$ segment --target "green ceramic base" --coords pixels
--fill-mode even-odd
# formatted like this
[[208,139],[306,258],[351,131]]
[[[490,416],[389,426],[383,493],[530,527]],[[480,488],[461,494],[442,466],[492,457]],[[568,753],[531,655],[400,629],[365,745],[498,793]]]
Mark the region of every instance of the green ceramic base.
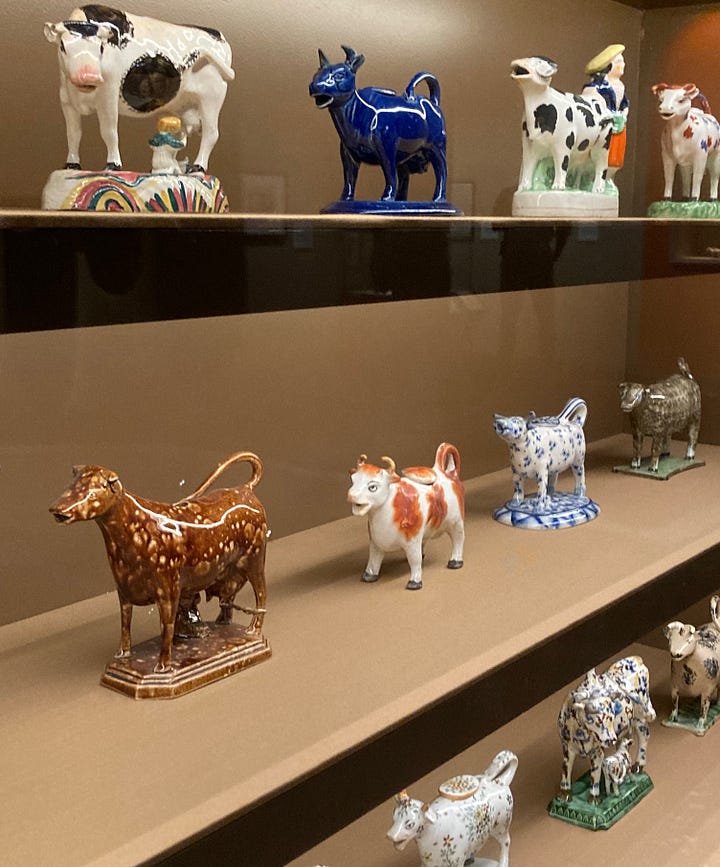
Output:
[[702,727],[699,723],[700,706],[699,698],[692,699],[688,698],[680,700],[677,720],[666,719],[662,721],[662,725],[669,727],[674,727],[686,729],[699,736],[703,736],[715,723],[720,716],[720,703],[711,703],[705,723]]
[[556,797],[548,804],[548,811],[551,816],[590,830],[605,830],[611,827],[628,812],[653,789],[653,784],[647,773],[630,774],[621,786],[619,796],[604,794],[604,781],[601,785],[601,800],[598,805],[588,804],[588,796],[591,784],[590,773],[588,772],[571,785],[572,798],[568,803]]
[[654,202],[648,207],[647,213],[649,217],[693,219],[720,219],[720,201],[692,201],[684,202],[663,200]]
[[649,468],[650,464],[650,458],[642,458],[640,467],[634,468],[630,464],[614,466],[612,471],[659,480],[667,480],[674,475],[698,467],[704,466],[706,462],[695,459],[691,459],[668,456],[664,456],[660,458],[657,472],[651,472]]

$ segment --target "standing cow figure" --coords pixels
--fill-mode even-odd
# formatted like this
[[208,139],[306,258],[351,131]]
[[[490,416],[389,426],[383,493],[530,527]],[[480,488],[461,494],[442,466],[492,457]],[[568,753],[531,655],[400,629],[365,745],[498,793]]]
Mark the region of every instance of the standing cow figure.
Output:
[[500,848],[498,867],[509,867],[510,836],[509,831],[513,809],[513,798],[510,788],[519,761],[514,753],[506,750],[498,753],[490,765],[482,774],[457,776],[439,786],[439,796],[429,804],[410,798],[406,791],[396,796],[396,807],[393,814],[393,824],[387,835],[398,851],[402,851],[411,840],[415,840],[423,867],[461,867],[471,863],[491,836],[496,840]]
[[187,132],[202,131],[199,153],[187,172],[206,172],[211,153],[219,137],[218,120],[227,90],[227,82],[234,78],[231,49],[219,31],[206,28],[173,24],[94,4],[75,9],[67,21],[45,24],[45,35],[49,42],[57,44],[61,78],[60,97],[67,128],[68,152],[65,168],[80,169],[81,116],[97,114],[101,136],[107,148],[106,170],[118,171],[122,166],[118,138],[118,114],[136,117],[148,116],[160,111],[180,116]]
[[[682,195],[685,200],[699,201],[703,177],[707,171],[710,179],[709,197],[712,202],[717,200],[720,175],[720,123],[711,113],[710,105],[695,84],[673,85],[659,83],[652,86],[652,92],[658,97],[658,110],[665,123],[661,139],[661,147],[665,186],[664,197],[667,201],[672,198],[676,167],[680,168]],[[698,108],[692,105],[694,100],[699,101],[702,107]]]
[[[221,605],[217,623],[231,623],[237,593],[248,581],[253,588],[256,607],[246,612],[253,615],[247,635],[260,636],[264,619],[266,595],[264,565],[268,531],[265,511],[253,491],[262,476],[262,462],[252,452],[238,452],[222,462],[193,493],[178,503],[168,504],[147,500],[126,491],[116,473],[99,466],[77,466],[73,483],[49,509],[59,523],[68,524],[81,520],[95,520],[103,535],[112,572],[116,583],[121,612],[121,637],[117,658],[129,658],[131,653],[131,623],[133,606],[157,605],[162,629],[161,650],[154,671],[164,672],[170,669],[177,617],[194,620],[200,591],[204,590],[208,599],[217,596]],[[237,462],[248,462],[254,471],[250,481],[241,487],[205,492],[230,465]]]
[[366,454],[360,457],[354,470],[350,471],[352,484],[347,496],[355,516],[367,516],[370,539],[369,559],[362,580],[366,582],[377,581],[385,552],[404,549],[411,569],[411,575],[406,589],[414,590],[422,588],[422,564],[424,540],[446,532],[451,537],[452,553],[447,565],[451,570],[463,567],[464,527],[464,487],[459,477],[460,457],[458,450],[452,445],[444,443],[438,447],[434,467],[411,467],[402,471],[402,476],[396,473],[395,464],[389,457],[383,457],[388,468],[381,468],[366,462]]
[[571,801],[572,768],[577,755],[590,761],[591,786],[588,801],[596,805],[600,800],[600,787],[605,751],[619,744],[619,739],[631,731],[637,743],[637,757],[632,769],[633,773],[641,773],[645,769],[649,727],[656,715],[649,694],[649,671],[639,656],[622,658],[610,666],[604,674],[598,675],[593,668],[580,685],[569,693],[562,706],[558,719],[558,728],[563,748],[563,764],[559,798],[564,801]]
[[[346,56],[345,62],[331,64],[323,53],[319,51],[320,66],[309,86],[309,92],[319,108],[328,108],[341,141],[341,155],[344,177],[341,201],[353,200],[359,167],[363,163],[381,166],[385,180],[381,201],[407,201],[410,174],[427,171],[428,162],[433,168],[436,180],[433,202],[445,202],[447,177],[445,120],[440,105],[440,84],[431,73],[418,73],[412,78],[402,96],[391,90],[372,87],[357,90],[355,85],[356,73],[366,58],[349,47],[343,46]],[[425,81],[429,88],[429,97],[415,95],[415,87]]]

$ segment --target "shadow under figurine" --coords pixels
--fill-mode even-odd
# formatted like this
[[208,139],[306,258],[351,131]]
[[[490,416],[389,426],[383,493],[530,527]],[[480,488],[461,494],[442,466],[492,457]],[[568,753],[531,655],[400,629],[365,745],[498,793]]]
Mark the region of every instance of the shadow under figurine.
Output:
[[[472,864],[482,867],[509,867],[510,833],[514,802],[510,787],[518,766],[517,755],[506,750],[497,754],[487,769],[479,775],[467,774],[454,777],[439,786],[439,795],[429,804],[413,799],[404,791],[396,796],[396,806],[393,813],[393,825],[386,834],[399,852],[411,841],[415,839],[424,867],[461,867]],[[500,861],[475,858],[491,836],[496,840],[500,848]]]
[[[47,41],[57,45],[60,74],[60,100],[66,124],[68,151],[64,170],[52,172],[43,192],[42,208],[74,210],[175,211],[221,211],[227,208],[223,194],[217,207],[207,207],[208,195],[199,184],[220,183],[207,173],[210,156],[219,136],[218,121],[229,81],[234,78],[231,49],[219,31],[203,27],[181,26],[100,5],[85,5],[74,11],[75,19],[44,24]],[[187,169],[188,175],[174,180],[171,186],[181,192],[165,206],[161,196],[153,205],[160,181],[151,174],[123,171],[118,138],[118,116],[147,117],[161,111],[180,115],[184,132],[202,132],[196,160]],[[83,116],[97,114],[101,137],[108,150],[104,172],[81,172],[80,156]]]
[[[663,200],[652,203],[648,209],[648,216],[655,217],[705,218],[717,218],[720,214],[720,206],[718,202],[718,185],[720,178],[720,122],[712,115],[709,101],[692,82],[681,85],[658,83],[652,86],[652,92],[658,99],[658,111],[665,124],[661,137],[661,149],[664,178]],[[672,201],[675,174],[679,167],[682,200]],[[706,172],[709,177],[709,201],[700,201],[702,183]],[[700,107],[693,106],[694,101],[700,102]]]
[[[633,439],[633,455],[630,465],[620,465],[612,468],[617,472],[665,480],[675,474],[695,467],[704,466],[704,462],[695,459],[695,449],[697,444],[701,419],[701,390],[683,357],[678,359],[679,372],[648,386],[634,382],[623,382],[619,384],[621,410],[630,416]],[[688,444],[685,459],[671,458],[670,453],[670,441],[673,434],[686,434]],[[641,459],[644,436],[652,437],[651,458]]]
[[464,529],[464,486],[459,477],[460,457],[458,450],[451,444],[443,443],[438,447],[434,467],[413,467],[402,470],[402,476],[396,473],[395,463],[388,457],[383,458],[387,469],[368,464],[366,454],[359,458],[356,468],[350,471],[352,484],[347,496],[354,516],[367,516],[370,541],[369,559],[361,580],[368,583],[377,582],[385,552],[404,550],[412,573],[406,589],[415,590],[422,588],[422,566],[424,540],[447,532],[452,542],[452,553],[447,565],[451,570],[463,567]]
[[[72,484],[49,509],[59,523],[68,524],[82,520],[95,520],[102,532],[119,599],[121,616],[120,648],[102,679],[103,684],[137,698],[150,697],[172,698],[269,657],[270,648],[262,633],[266,601],[264,562],[268,531],[265,511],[253,491],[263,474],[261,459],[251,452],[238,452],[222,462],[192,494],[173,504],[150,501],[126,491],[116,473],[99,466],[77,466]],[[161,637],[132,648],[130,632],[133,606],[157,605],[161,626]],[[251,480],[239,487],[206,491],[229,466],[237,462],[248,462],[253,470]],[[204,589],[207,599],[218,597],[221,610],[215,624],[201,624],[196,606]],[[249,610],[235,604],[235,596],[248,581],[254,591],[255,607]],[[253,616],[248,628],[231,623],[235,608]]]
[[[586,496],[584,460],[586,449],[583,427],[587,416],[587,406],[581,398],[572,398],[558,416],[539,417],[532,413],[526,417],[494,415],[494,431],[509,445],[514,491],[513,498],[494,512],[494,518],[503,524],[529,529],[562,529],[590,521],[599,514],[599,506]],[[575,482],[574,493],[557,492],[555,488],[558,474],[571,468]],[[526,497],[524,487],[527,479],[537,482],[537,494]]]
[[698,627],[678,621],[669,622],[664,630],[671,658],[671,691],[673,707],[670,717],[662,722],[664,726],[684,728],[702,737],[720,715],[718,696],[720,685],[720,618],[718,610],[720,597],[713,596],[710,603],[711,622]]
[[[649,725],[657,717],[649,695],[649,672],[640,656],[629,656],[614,662],[604,674],[598,675],[593,668],[579,685],[568,693],[560,711],[557,726],[562,743],[563,761],[560,794],[552,800],[548,808],[550,815],[592,830],[608,829],[624,815],[654,787],[645,771]],[[576,756],[588,759],[591,771],[572,784],[572,771]],[[637,760],[628,771],[630,739],[637,742]],[[606,797],[601,798],[600,784],[604,773],[606,782]],[[616,747],[615,752],[606,757],[605,751]]]
[[[344,185],[340,200],[323,209],[323,213],[386,213],[456,215],[462,213],[446,201],[447,171],[445,120],[440,105],[440,86],[436,76],[426,72],[417,73],[411,80],[402,96],[389,89],[371,87],[356,90],[356,72],[366,58],[349,47],[342,46],[347,58],[341,63],[331,64],[323,52],[319,51],[320,66],[309,86],[309,93],[320,109],[327,108],[340,138]],[[386,184],[379,201],[354,201],[355,189],[360,163],[381,166]],[[433,167],[436,182],[432,202],[407,201],[410,174],[426,172],[429,163]],[[422,81],[428,85],[429,97],[415,94],[415,89]]]

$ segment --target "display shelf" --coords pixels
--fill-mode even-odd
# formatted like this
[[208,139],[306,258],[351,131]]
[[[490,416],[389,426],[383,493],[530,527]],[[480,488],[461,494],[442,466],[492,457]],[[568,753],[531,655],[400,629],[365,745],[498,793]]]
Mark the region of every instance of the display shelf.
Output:
[[[665,728],[660,723],[670,712],[669,656],[667,651],[637,643],[620,651],[597,669],[622,655],[641,654],[650,671],[652,701],[657,713],[657,722],[652,725],[648,749],[648,768],[655,790],[609,831],[591,832],[550,818],[545,808],[558,789],[561,753],[556,724],[558,713],[569,688],[578,682],[573,680],[545,700],[422,779],[406,783],[411,797],[431,801],[440,783],[458,773],[479,773],[501,749],[511,749],[519,756],[518,770],[511,787],[515,802],[511,834],[510,864],[537,867],[605,867],[610,863],[617,867],[634,867],[641,864],[674,867],[680,852],[683,863],[714,866],[718,859],[715,804],[716,786],[714,770],[718,747],[718,733],[699,738],[687,732]],[[385,835],[390,826],[394,802],[388,801],[291,863],[288,867],[314,867],[319,864],[335,867],[418,867],[417,846],[411,842],[403,852],[397,852]],[[497,858],[497,848],[491,840],[482,852],[483,857]],[[582,774],[589,764],[578,758],[574,777]]]
[[[482,218],[359,217],[311,215],[139,215],[4,211],[0,213],[0,331],[15,332],[299,309],[616,282],[698,273],[697,266],[657,252],[687,249],[688,230],[684,221],[639,219],[569,220]],[[720,221],[703,221],[702,250],[720,247]],[[720,260],[704,259],[704,270],[720,271]]]
[[[501,527],[489,515],[511,492],[509,469],[467,483],[467,543],[464,569],[447,572],[445,539],[428,544],[422,592],[406,593],[407,566],[401,557],[388,557],[378,584],[364,585],[359,580],[368,553],[365,521],[350,517],[272,542],[268,552],[268,613],[265,627],[274,655],[267,663],[171,702],[135,702],[98,686],[99,676],[117,641],[119,625],[114,593],[0,629],[0,673],[6,694],[0,731],[6,750],[3,766],[6,789],[14,794],[4,805],[3,863],[106,864],[229,862],[267,867],[284,864],[385,800],[396,791],[517,716],[590,667],[717,588],[720,571],[720,526],[708,504],[720,482],[720,447],[699,447],[707,466],[662,484],[612,473],[612,467],[630,454],[631,439],[623,434],[591,445],[588,460],[588,489],[603,511],[598,519],[578,529],[541,533]],[[136,609],[133,638],[137,642],[158,630],[156,612]]]

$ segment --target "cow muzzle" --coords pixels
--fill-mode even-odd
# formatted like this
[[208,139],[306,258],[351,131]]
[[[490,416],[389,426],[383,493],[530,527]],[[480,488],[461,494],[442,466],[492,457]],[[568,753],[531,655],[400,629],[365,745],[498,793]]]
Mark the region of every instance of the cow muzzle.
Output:
[[352,515],[357,516],[363,517],[370,511],[371,505],[370,503],[359,503],[350,501],[352,506]]
[[83,67],[76,73],[70,77],[71,84],[82,92],[91,92],[104,83],[103,75],[96,69],[89,67]]
[[74,522],[74,517],[70,514],[67,513],[60,510],[55,510],[51,507],[49,511],[57,522],[61,524],[66,524]]

